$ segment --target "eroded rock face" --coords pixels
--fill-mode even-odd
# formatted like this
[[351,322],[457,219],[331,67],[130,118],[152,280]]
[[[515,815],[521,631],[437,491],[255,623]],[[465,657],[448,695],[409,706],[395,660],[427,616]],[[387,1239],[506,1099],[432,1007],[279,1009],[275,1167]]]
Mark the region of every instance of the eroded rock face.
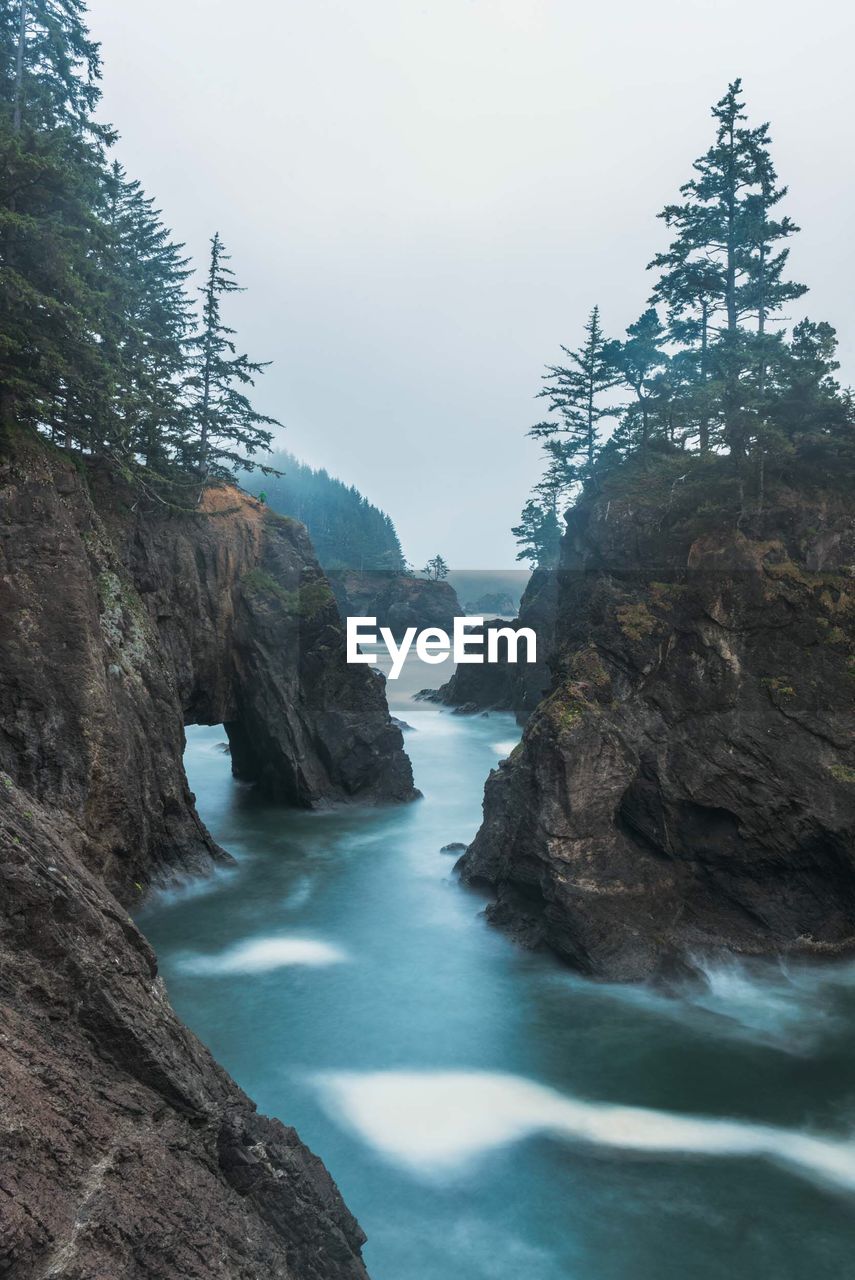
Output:
[[342,570],[331,572],[329,576],[342,616],[371,616],[377,618],[377,627],[388,627],[399,640],[410,626],[419,630],[429,627],[438,627],[451,634],[455,617],[463,612],[451,583],[420,578],[399,572]]
[[202,514],[187,516],[141,505],[111,471],[75,467],[68,456],[23,437],[0,460],[0,1097],[0,1271],[21,1279],[54,1275],[69,1280],[122,1277],[280,1277],[284,1280],[354,1280],[366,1276],[359,1252],[364,1237],[320,1163],[283,1124],[263,1117],[172,1013],[151,951],[125,910],[151,884],[224,858],[195,813],[182,765],[185,722],[228,723],[235,769],[276,797],[300,805],[412,798],[412,778],[399,730],[390,721],[381,684],[365,667],[348,667],[335,603],[301,526],[267,512],[234,488],[211,491]]
[[0,1273],[21,1280],[50,1276],[71,1280],[129,1277],[202,1280],[367,1280],[359,1250],[365,1238],[320,1161],[280,1122],[263,1117],[171,1011],[153,953],[120,904],[79,857],[89,838],[61,811],[41,805],[3,773],[0,777],[0,1085]]
[[[554,571],[538,568],[532,575],[522,596],[518,617],[512,621],[486,618],[483,628],[473,628],[473,636],[494,630],[528,628],[534,631],[537,641],[537,661],[531,664],[522,660],[512,663],[506,661],[507,647],[503,637],[498,640],[500,662],[459,665],[450,679],[429,700],[460,709],[513,711],[520,723],[524,723],[550,687],[552,679],[550,663],[553,651],[558,579]],[[520,654],[524,653],[524,645],[520,643]],[[485,654],[487,641],[485,636],[483,647]]]
[[346,800],[403,800],[415,794],[400,732],[390,721],[382,688],[365,667],[346,665],[343,633],[332,596],[302,526],[268,511],[233,487],[208,491],[203,512],[191,516],[135,507],[136,497],[106,468],[80,472],[65,457],[24,441],[0,466],[0,766],[30,794],[73,815],[90,840],[86,856],[121,896],[176,867],[199,868],[217,852],[195,813],[181,764],[184,723],[226,723],[233,745],[233,766],[240,776],[257,781],[272,798],[309,807]]
[[855,536],[852,495],[780,489],[764,512],[744,520],[701,517],[690,506],[615,495],[586,500],[570,513],[558,586],[553,692],[537,707],[518,750],[487,782],[483,826],[459,865],[466,881],[487,884],[496,894],[488,914],[531,946],[543,942],[584,972],[611,979],[638,979],[681,970],[695,958],[721,951],[831,953],[855,948],[855,736],[853,646]]

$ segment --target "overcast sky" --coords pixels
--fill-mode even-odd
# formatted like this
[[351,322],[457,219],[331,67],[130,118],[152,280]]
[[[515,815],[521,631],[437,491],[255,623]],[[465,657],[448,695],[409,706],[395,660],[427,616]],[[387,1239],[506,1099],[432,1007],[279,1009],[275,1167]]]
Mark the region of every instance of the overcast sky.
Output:
[[540,413],[534,399],[543,365],[557,356],[559,342],[575,346],[590,306],[599,301],[606,327],[615,336],[642,311],[652,282],[643,266],[665,241],[655,214],[689,175],[691,162],[711,141],[710,106],[737,74],[744,78],[752,120],[771,119],[778,172],[792,189],[786,210],[805,228],[793,246],[792,272],[812,289],[793,312],[831,320],[841,332],[846,373],[855,377],[852,313],[853,5],[842,0],[614,0],[609,4],[543,0],[90,0],[91,26],[105,57],[105,112],[122,133],[118,156],[157,199],[169,224],[198,262],[214,229],[221,232],[246,291],[226,313],[251,357],[275,361],[258,388],[257,405],[286,423],[283,442],[302,458],[353,483],[394,517],[406,552],[417,565],[438,550],[456,567],[496,569],[513,565],[515,549],[509,530],[539,470],[538,445],[523,434]]

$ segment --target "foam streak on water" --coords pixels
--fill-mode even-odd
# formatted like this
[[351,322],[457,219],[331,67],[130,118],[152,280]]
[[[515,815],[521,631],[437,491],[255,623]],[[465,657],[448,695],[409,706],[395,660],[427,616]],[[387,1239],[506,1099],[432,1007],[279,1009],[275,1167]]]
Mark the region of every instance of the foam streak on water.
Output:
[[263,1110],[292,1125],[324,1161],[367,1234],[366,1263],[373,1280],[809,1280],[841,1280],[853,1273],[855,1176],[855,965],[741,962],[705,964],[708,984],[669,997],[646,988],[587,982],[544,953],[521,950],[483,920],[484,896],[459,886],[444,845],[470,842],[479,828],[484,779],[519,737],[510,714],[463,717],[412,695],[434,677],[418,664],[386,687],[393,713],[417,729],[406,737],[422,799],[413,805],[346,808],[308,814],[269,805],[232,779],[219,728],[189,728],[187,764],[202,816],[237,866],[205,882],[204,891],[170,894],[152,901],[141,918],[176,1007]]
[[718,1157],[764,1157],[807,1177],[855,1192],[855,1144],[757,1124],[672,1114],[657,1110],[580,1101],[523,1078],[505,1074],[480,1072],[376,1072],[323,1074],[317,1082],[327,1107],[384,1156],[416,1173],[430,1173],[468,1164],[495,1148],[542,1133],[595,1147],[652,1155]]
[[341,949],[326,942],[305,938],[282,937],[260,939],[240,944],[216,955],[187,954],[177,960],[177,967],[184,973],[201,975],[262,973],[287,966],[325,966],[345,961],[348,957]]

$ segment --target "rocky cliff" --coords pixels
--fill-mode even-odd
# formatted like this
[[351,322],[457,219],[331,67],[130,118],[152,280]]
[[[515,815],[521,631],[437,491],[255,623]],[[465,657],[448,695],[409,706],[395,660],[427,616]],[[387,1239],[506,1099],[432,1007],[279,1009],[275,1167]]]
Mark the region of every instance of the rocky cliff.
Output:
[[855,948],[855,580],[855,506],[851,486],[828,477],[792,476],[750,508],[736,498],[725,459],[695,464],[663,458],[650,473],[630,468],[570,511],[558,578],[553,690],[534,712],[519,748],[487,781],[483,826],[459,865],[465,881],[487,885],[495,896],[488,915],[530,945],[545,943],[583,972],[620,981],[680,972],[715,952],[833,954]]
[[301,526],[268,513],[236,489],[212,490],[201,513],[181,516],[140,498],[112,469],[87,465],[23,436],[0,459],[0,1084],[4,1101],[0,1123],[0,1270],[15,1276],[110,1277],[362,1277],[361,1233],[321,1164],[283,1124],[263,1117],[172,1014],[150,949],[126,913],[148,885],[223,857],[197,817],[181,764],[185,722],[227,723],[235,768],[273,796],[300,805],[411,798],[411,771],[379,683],[366,668],[346,666],[338,611]]
[[451,634],[454,618],[463,612],[454,590],[448,582],[417,578],[409,574],[387,571],[332,570],[329,576],[342,616],[371,616],[376,618],[378,627],[388,627],[399,640],[408,627],[424,628],[436,626]]
[[364,1237],[319,1160],[300,1142],[294,1130],[256,1113],[252,1103],[173,1015],[151,950],[100,876],[86,865],[88,835],[61,810],[41,804],[3,773],[0,777],[0,1058],[0,1273],[16,1279],[115,1280],[126,1278],[213,1280],[365,1280],[359,1251]]
[[[483,627],[473,629],[473,634],[482,634],[491,630],[526,627],[534,631],[537,641],[537,661],[509,663],[506,659],[507,647],[503,639],[498,642],[500,662],[459,665],[450,679],[432,694],[424,694],[427,699],[468,712],[496,710],[513,711],[520,723],[524,723],[550,687],[552,678],[551,670],[557,595],[557,574],[551,570],[537,569],[531,576],[521,599],[518,616],[515,620],[486,619]],[[483,647],[486,653],[486,636]]]

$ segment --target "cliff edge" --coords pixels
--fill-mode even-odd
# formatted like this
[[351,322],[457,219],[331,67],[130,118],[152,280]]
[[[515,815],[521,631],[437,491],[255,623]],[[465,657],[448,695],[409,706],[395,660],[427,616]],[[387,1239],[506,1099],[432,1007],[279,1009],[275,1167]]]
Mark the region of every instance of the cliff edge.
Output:
[[0,1085],[4,1100],[0,1125],[0,1272],[18,1277],[268,1277],[290,1280],[356,1280],[366,1275],[359,1253],[364,1237],[322,1165],[288,1128],[262,1116],[171,1011],[153,953],[126,912],[148,886],[224,858],[196,814],[182,767],[185,722],[225,723],[233,748],[233,768],[274,797],[298,805],[410,799],[415,792],[400,733],[390,721],[381,684],[365,667],[347,667],[336,605],[301,525],[275,516],[233,487],[210,490],[200,513],[176,514],[131,489],[114,469],[73,458],[32,437],[19,436],[0,459]]
[[661,457],[649,471],[629,466],[570,511],[558,576],[552,690],[533,713],[519,748],[487,781],[482,828],[459,864],[464,881],[485,885],[495,895],[487,914],[528,945],[546,944],[581,971],[607,979],[633,980],[682,971],[715,952],[831,954],[855,949],[855,502],[850,484],[793,473],[767,493],[763,509],[743,507],[725,459],[693,460]]

